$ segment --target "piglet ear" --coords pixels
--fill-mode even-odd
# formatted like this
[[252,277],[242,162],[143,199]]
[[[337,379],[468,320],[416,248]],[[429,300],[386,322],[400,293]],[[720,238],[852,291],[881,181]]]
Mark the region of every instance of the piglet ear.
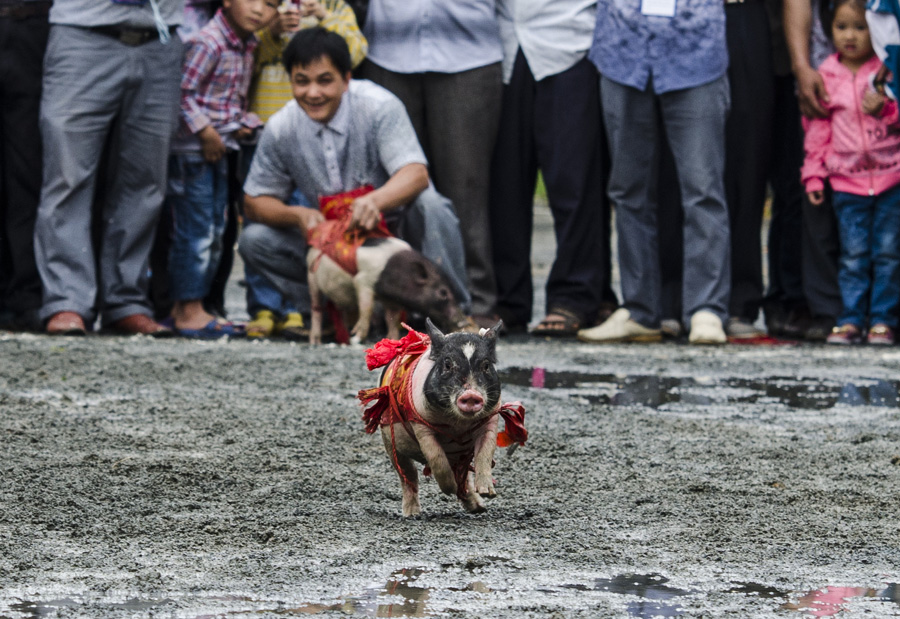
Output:
[[479,335],[484,338],[488,340],[496,340],[503,326],[503,321],[499,320],[497,324],[492,327],[488,329],[483,328],[479,330]]
[[431,341],[433,352],[439,352],[442,347],[446,337],[433,323],[430,318],[426,318],[426,331]]

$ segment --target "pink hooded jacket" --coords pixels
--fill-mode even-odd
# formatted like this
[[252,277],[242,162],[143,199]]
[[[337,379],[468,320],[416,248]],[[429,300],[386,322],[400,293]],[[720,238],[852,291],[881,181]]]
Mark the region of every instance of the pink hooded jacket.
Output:
[[839,62],[837,54],[833,54],[822,63],[819,70],[830,98],[828,118],[804,120],[806,157],[800,174],[807,192],[822,190],[827,177],[834,190],[859,195],[876,195],[900,183],[900,132],[897,102],[887,99],[878,119],[862,112],[863,95],[870,87],[870,76],[878,71],[881,61],[874,55],[855,74]]

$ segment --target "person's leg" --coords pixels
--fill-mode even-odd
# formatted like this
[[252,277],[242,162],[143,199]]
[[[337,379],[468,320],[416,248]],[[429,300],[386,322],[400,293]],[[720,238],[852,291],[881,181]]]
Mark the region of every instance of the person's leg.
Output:
[[774,138],[769,175],[772,192],[772,208],[767,249],[769,281],[765,310],[767,326],[788,336],[801,336],[808,323],[808,310],[803,292],[801,236],[803,228],[802,215],[804,191],[797,172],[803,161],[803,135],[794,79],[789,75],[775,77],[775,102],[772,134]]
[[[839,233],[834,210],[831,206],[830,190],[826,189],[826,202],[817,206],[810,203],[804,195],[802,207],[802,221],[803,227],[801,240],[802,252],[802,268],[803,290],[813,321],[811,329],[819,324],[833,324],[842,311],[842,295],[838,274],[838,263],[841,250]],[[828,330],[817,328],[815,335],[807,331],[807,339],[823,339]]]
[[104,210],[104,227],[99,261],[101,293],[99,303],[105,325],[134,314],[153,315],[148,296],[149,284],[149,257],[166,189],[166,176],[170,139],[176,125],[180,87],[181,43],[177,36],[165,45],[155,40],[135,48],[118,44],[117,61],[127,76],[129,87],[122,99],[117,120],[118,130],[117,151],[110,154],[116,164],[116,175],[112,177]]
[[658,329],[660,321],[660,284],[656,204],[655,200],[657,173],[657,131],[656,96],[650,91],[640,91],[601,77],[602,111],[609,141],[609,151],[613,153],[608,190],[610,199],[616,213],[619,265],[624,309],[629,311],[631,319],[645,327]]
[[843,309],[837,321],[838,325],[852,324],[861,330],[865,327],[869,309],[868,305],[872,280],[870,276],[872,244],[873,200],[866,196],[861,196],[840,192],[833,192],[833,204],[839,226],[841,250],[839,262],[840,267],[838,276],[843,303]]
[[771,146],[771,128],[774,109],[774,90],[768,17],[765,6],[760,2],[728,4],[726,8],[726,35],[730,60],[728,72],[732,105],[726,122],[725,171],[725,191],[728,208],[731,238],[731,292],[728,309],[730,316],[738,320],[747,331],[757,319],[763,298],[763,281],[761,231],[767,188],[767,177]]
[[895,329],[898,324],[898,305],[900,305],[900,186],[896,186],[874,198],[874,217],[872,227],[872,286],[870,308],[870,325],[883,324]]
[[470,314],[472,301],[467,287],[462,234],[460,230],[460,223],[449,200],[430,187],[419,195],[402,216],[416,218],[421,225],[406,228],[407,232],[402,238],[421,251],[424,256],[436,264],[446,277],[460,306],[466,314]]
[[728,79],[724,77],[699,87],[666,93],[660,96],[662,115],[671,149],[675,158],[684,211],[684,245],[683,321],[687,325],[695,313],[701,310],[712,312],[724,323],[727,318],[730,287],[730,242],[728,213],[724,195],[725,123],[729,105]]
[[41,188],[41,162],[42,156],[39,123],[39,110],[41,95],[42,66],[49,30],[46,16],[37,16],[23,20],[0,19],[0,150],[0,255],[0,310],[8,310],[10,319],[6,326],[36,330],[40,328],[38,313],[41,303],[41,283],[34,256],[34,229]]
[[238,251],[244,262],[272,284],[284,298],[285,302],[301,307],[304,303],[308,306],[309,302],[308,298],[306,252],[307,248],[306,237],[299,229],[279,229],[250,221],[245,224],[238,242]]
[[553,217],[557,246],[556,255],[547,282],[547,312],[551,313],[554,307],[564,308],[580,316],[582,328],[593,321],[602,300],[604,287],[608,287],[610,228],[609,205],[605,195],[604,160],[608,153],[602,122],[599,75],[591,63],[585,59],[566,71],[537,82],[534,115],[537,158],[543,176]]
[[469,290],[472,297],[472,314],[489,317],[496,309],[496,285],[492,256],[489,212],[490,163],[496,139],[499,120],[502,89],[502,77],[500,63],[453,74],[427,73],[424,79],[430,170],[437,191],[449,198],[461,222]]
[[44,289],[40,319],[45,320],[62,311],[77,312],[89,325],[94,321],[97,284],[94,253],[91,244],[91,212],[99,159],[113,119],[117,112],[128,77],[127,63],[122,62],[119,43],[109,37],[78,28],[52,25],[47,49],[41,106],[41,131],[43,146],[43,180],[40,205],[35,226],[35,254]]
[[225,165],[224,161],[208,164],[199,153],[173,154],[170,172],[170,187],[175,229],[169,261],[171,293],[174,304],[172,312],[177,329],[201,329],[215,318],[202,307],[202,300],[206,295],[215,272],[220,252],[220,242],[221,224],[224,220],[221,212],[226,206],[220,202],[221,193],[218,189],[218,182]]
[[501,113],[497,139],[491,163],[491,184],[489,208],[492,252],[497,291],[497,310],[509,330],[524,330],[531,320],[534,301],[531,262],[531,243],[533,228],[533,204],[537,172],[537,164],[534,149],[534,80],[521,49],[517,54],[510,83],[503,87]]

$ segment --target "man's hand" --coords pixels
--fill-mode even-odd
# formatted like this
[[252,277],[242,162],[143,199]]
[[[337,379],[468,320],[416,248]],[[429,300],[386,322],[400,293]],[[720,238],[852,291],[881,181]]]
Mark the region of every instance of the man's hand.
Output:
[[863,112],[874,117],[878,117],[882,110],[886,101],[886,96],[874,91],[867,90],[865,94],[861,105]]
[[207,125],[197,134],[201,144],[201,149],[204,160],[210,163],[214,163],[220,160],[226,154],[226,147],[220,135],[211,125]]
[[380,220],[381,216],[381,212],[371,194],[366,194],[354,200],[351,205],[352,215],[349,228],[358,227],[364,230],[371,230],[375,228]]
[[803,69],[795,72],[797,82],[799,105],[801,113],[808,118],[824,118],[829,116],[823,103],[829,103],[830,99],[826,90],[823,79],[819,73],[812,67],[808,66]]
[[324,19],[327,16],[328,12],[319,0],[301,0],[301,11],[303,16],[306,17],[311,15],[316,17],[320,21]]
[[816,191],[808,192],[807,196],[811,204],[815,206],[820,206],[824,201],[824,190],[818,190]]
[[252,138],[254,134],[255,129],[248,127],[240,127],[235,133],[235,137],[239,142],[244,142]]
[[307,234],[320,223],[324,221],[324,217],[320,211],[313,208],[301,206],[295,206],[290,208],[296,211],[297,221],[298,226],[303,232]]

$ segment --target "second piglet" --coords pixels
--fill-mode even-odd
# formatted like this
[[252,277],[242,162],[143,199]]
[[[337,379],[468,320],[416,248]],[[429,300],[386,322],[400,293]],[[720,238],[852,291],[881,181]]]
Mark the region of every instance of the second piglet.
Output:
[[[494,447],[525,443],[527,433],[524,427],[524,408],[518,403],[500,405],[501,385],[495,368],[497,334],[503,323],[479,333],[453,333],[445,335],[427,320],[427,336],[412,330],[401,340],[383,340],[366,352],[369,370],[386,365],[379,387],[360,391],[359,400],[369,405],[364,414],[368,433],[380,428],[385,447],[401,479],[403,493],[402,510],[404,517],[420,514],[416,462],[426,465],[425,474],[431,473],[442,492],[458,497],[467,511],[480,512],[486,508],[483,499],[495,496],[492,472]],[[498,433],[500,416],[504,418],[504,430]]]

